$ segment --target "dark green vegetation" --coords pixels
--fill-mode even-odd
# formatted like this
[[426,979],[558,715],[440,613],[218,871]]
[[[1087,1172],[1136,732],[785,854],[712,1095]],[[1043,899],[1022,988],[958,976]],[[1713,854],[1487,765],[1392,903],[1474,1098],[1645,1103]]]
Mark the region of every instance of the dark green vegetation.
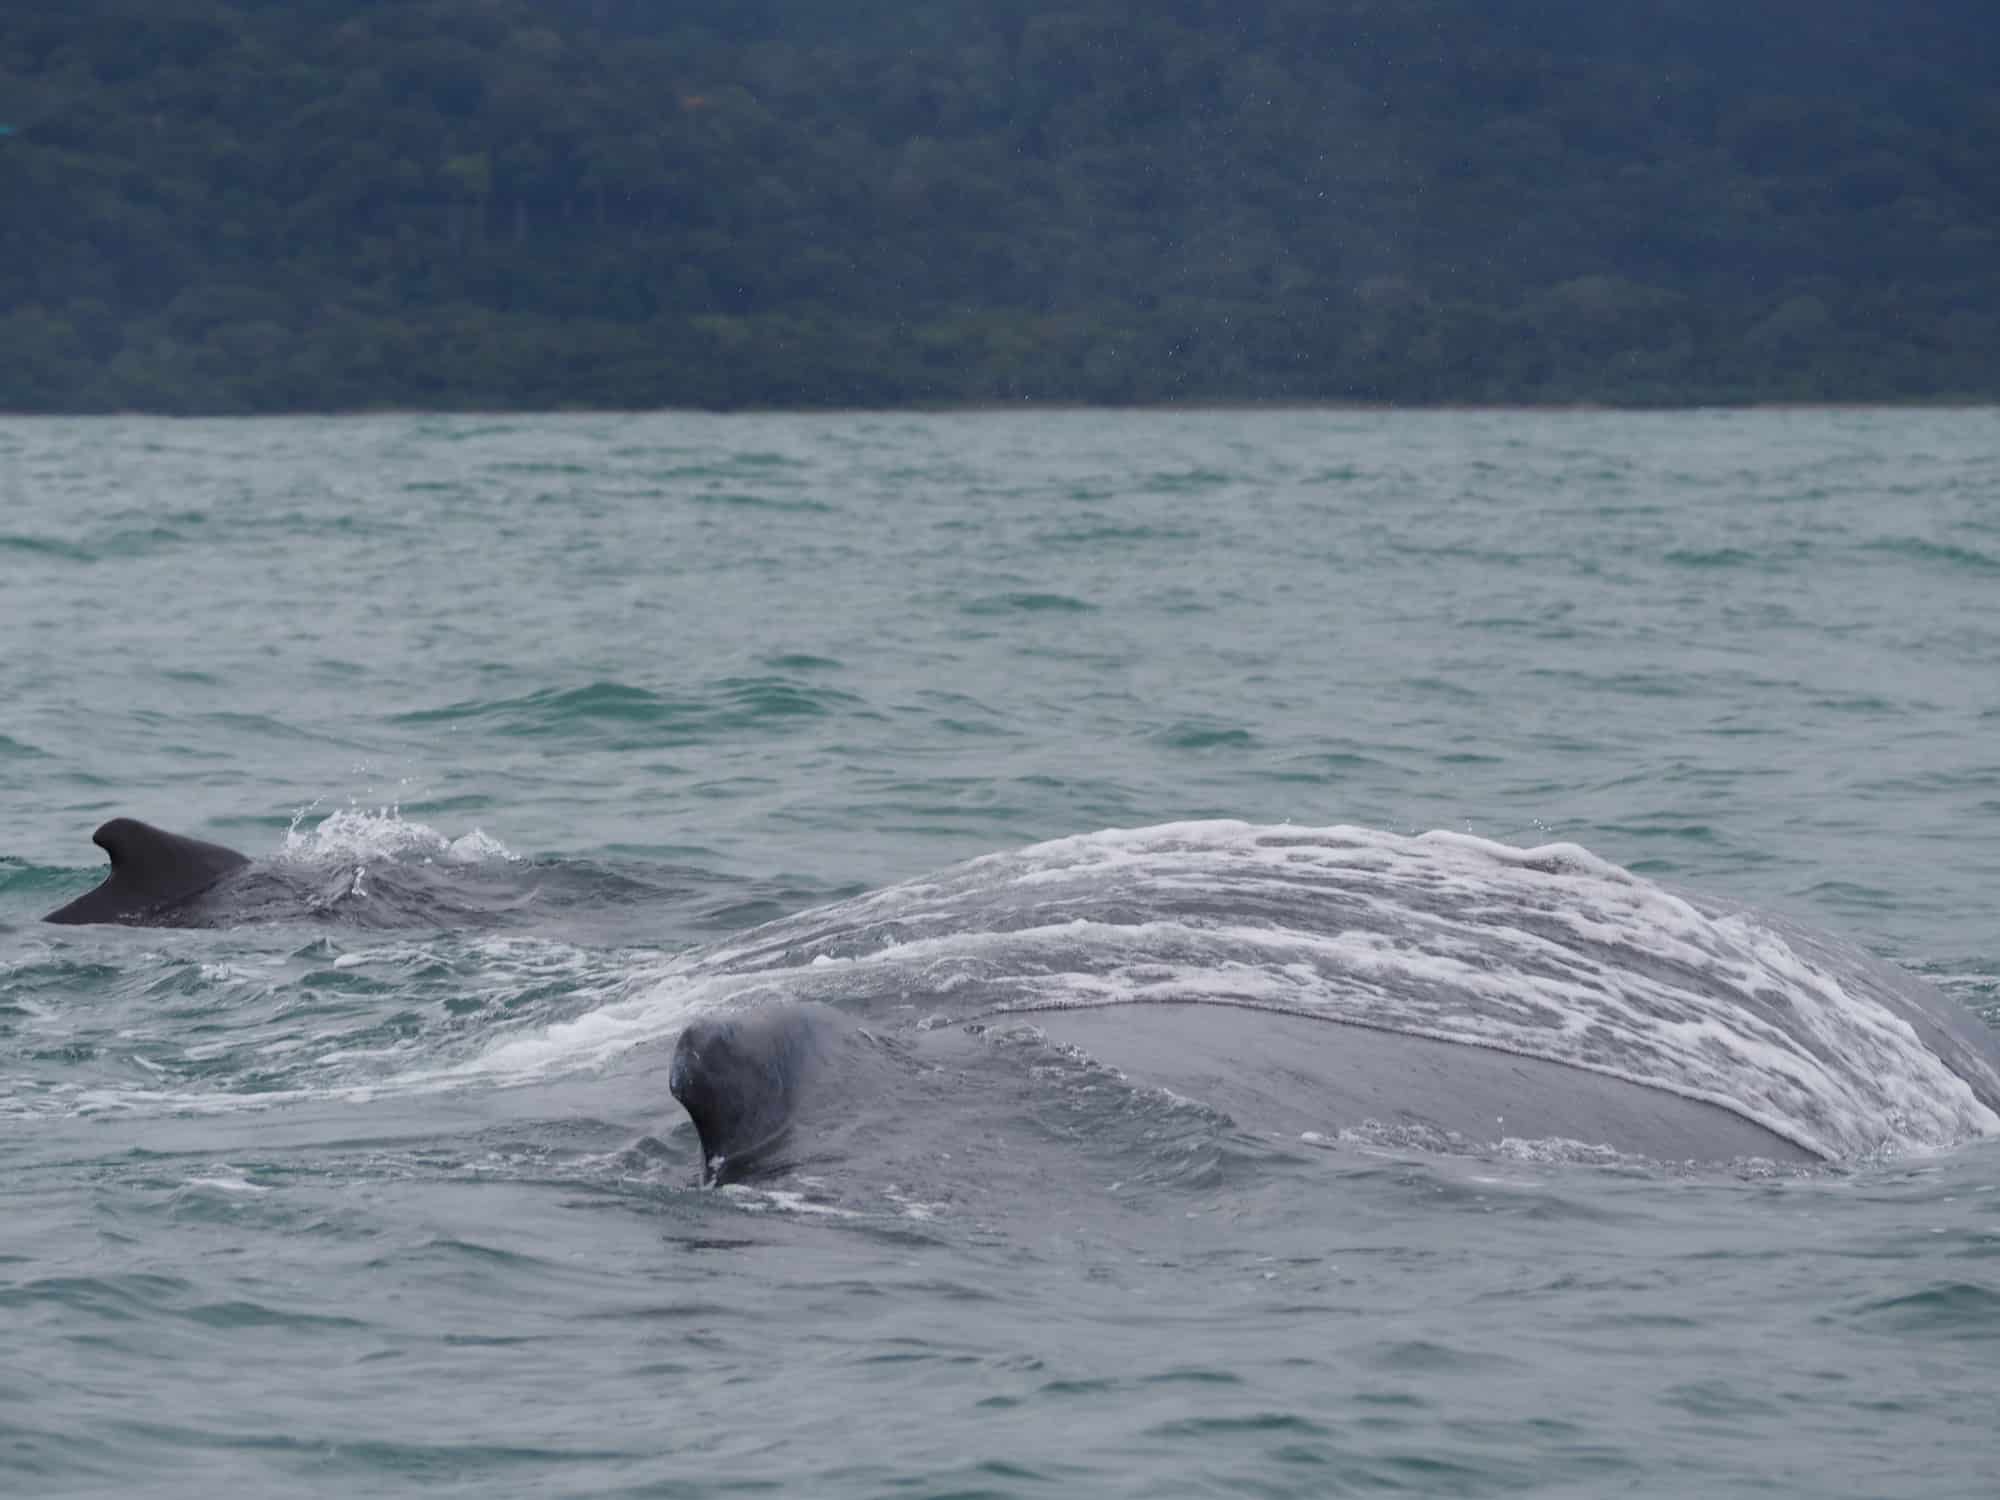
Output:
[[1643,402],[2000,397],[2000,90],[1988,0],[916,0],[67,0],[0,15],[0,266],[0,408],[239,411],[376,406],[720,405],[1215,398]]

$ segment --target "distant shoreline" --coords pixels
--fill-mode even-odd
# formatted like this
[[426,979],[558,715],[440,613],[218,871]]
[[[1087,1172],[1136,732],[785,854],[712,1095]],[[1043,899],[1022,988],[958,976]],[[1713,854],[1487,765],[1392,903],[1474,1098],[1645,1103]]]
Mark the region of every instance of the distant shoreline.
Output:
[[1921,398],[1899,401],[1823,401],[1691,402],[1684,404],[1630,404],[1581,402],[1513,403],[1409,403],[1326,400],[1209,399],[1165,402],[1100,403],[1029,400],[897,405],[687,406],[411,407],[302,408],[289,411],[187,413],[138,408],[115,411],[33,411],[0,409],[0,421],[95,421],[143,418],[181,422],[222,421],[348,420],[387,417],[457,417],[481,419],[685,415],[721,417],[822,416],[943,416],[1015,413],[1055,414],[1074,413],[1114,414],[1327,412],[1332,413],[1423,415],[1515,414],[1522,415],[1682,415],[1700,413],[2000,411],[2000,398]]
[[[94,0],[10,29],[0,178],[9,248],[0,264],[0,411],[293,416],[385,411],[1596,410],[1926,408],[2000,401],[2000,199],[1992,170],[1990,0],[1938,0],[1915,24],[1878,24],[1795,0],[1691,14],[1684,0],[1639,0],[1575,25],[1564,6],[1497,7],[1474,0],[1137,6],[1106,0],[967,0],[829,7],[820,1],[440,0],[430,3]],[[1754,65],[1775,36],[1796,36],[1782,71]]]

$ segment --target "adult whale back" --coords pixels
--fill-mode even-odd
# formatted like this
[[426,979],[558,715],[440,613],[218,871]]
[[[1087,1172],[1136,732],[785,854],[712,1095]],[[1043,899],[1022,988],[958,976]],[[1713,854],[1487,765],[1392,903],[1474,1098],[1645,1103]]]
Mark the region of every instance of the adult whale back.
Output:
[[[1113,1068],[1120,1085],[1202,1105],[1256,1135],[1323,1140],[1347,1136],[1376,1143],[1459,1152],[1535,1142],[1544,1153],[1600,1159],[1604,1152],[1665,1162],[1814,1164],[1825,1156],[1721,1106],[1534,1057],[1253,1008],[1166,1003],[1037,1012],[1031,1034],[1054,1049]],[[679,1037],[669,1069],[669,1089],[695,1126],[705,1184],[738,1181],[816,1157],[813,1134],[829,1127],[828,1095],[839,1094],[841,1109],[903,1109],[892,1087],[871,1097],[841,1072],[856,1059],[852,1026],[826,1005],[777,1001],[729,1014],[698,1016]],[[905,1042],[903,1050],[917,1066],[932,1065],[946,1037],[937,1033]],[[993,1029],[1005,1015],[970,1025],[974,1033]]]
[[[682,1031],[671,1091],[692,1109],[712,1171],[715,1140],[771,1138],[775,1121],[794,1116],[788,1158],[810,1158],[824,1100],[850,1050],[800,1047],[830,1011],[888,1041],[916,1078],[961,1066],[950,1039],[1021,1037],[1100,1066],[1092,1086],[1143,1088],[1209,1106],[1256,1136],[1375,1139],[1480,1151],[1510,1142],[1596,1147],[1654,1160],[1811,1162],[1953,1146],[2000,1133],[2000,1035],[1919,979],[1792,923],[1667,890],[1569,845],[1520,850],[1466,837],[1205,823],[1084,835],[993,856],[758,928],[680,958],[658,991],[663,1020]],[[810,1076],[790,1062],[816,1057]]]
[[169,922],[190,903],[251,863],[246,856],[220,845],[168,832],[136,819],[120,817],[103,823],[92,835],[92,841],[109,855],[111,871],[97,887],[45,916],[46,921],[59,924],[125,923],[130,924]]

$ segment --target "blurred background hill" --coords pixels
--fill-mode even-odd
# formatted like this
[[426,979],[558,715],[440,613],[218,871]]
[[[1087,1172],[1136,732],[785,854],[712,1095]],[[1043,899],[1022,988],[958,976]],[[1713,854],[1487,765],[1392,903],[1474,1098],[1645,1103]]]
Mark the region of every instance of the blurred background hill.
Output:
[[827,0],[68,0],[0,15],[0,325],[0,409],[218,412],[320,409],[1308,399],[1647,403],[2000,398],[2000,33],[1990,0]]

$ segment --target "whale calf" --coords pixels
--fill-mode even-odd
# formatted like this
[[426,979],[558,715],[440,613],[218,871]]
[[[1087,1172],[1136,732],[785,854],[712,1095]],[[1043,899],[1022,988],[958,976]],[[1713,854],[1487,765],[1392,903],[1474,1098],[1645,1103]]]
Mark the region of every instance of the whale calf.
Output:
[[97,887],[45,916],[44,921],[69,925],[108,923],[171,925],[196,900],[251,863],[247,857],[224,846],[165,831],[136,819],[121,817],[104,822],[92,835],[93,842],[108,853],[111,871]]
[[[489,861],[480,835],[467,836],[472,852],[462,855],[459,844],[421,829],[428,838],[411,838],[410,826],[393,819],[362,819],[358,835],[351,828],[328,840],[329,819],[316,838],[288,837],[284,848],[254,860],[228,847],[123,817],[104,822],[92,836],[112,862],[101,883],[41,919],[58,925],[103,924],[155,927],[218,927],[300,922],[364,929],[494,926],[516,918],[546,888],[553,888],[549,906],[571,899],[562,865],[532,867],[503,852]],[[587,868],[575,883],[595,893],[604,882]]]

